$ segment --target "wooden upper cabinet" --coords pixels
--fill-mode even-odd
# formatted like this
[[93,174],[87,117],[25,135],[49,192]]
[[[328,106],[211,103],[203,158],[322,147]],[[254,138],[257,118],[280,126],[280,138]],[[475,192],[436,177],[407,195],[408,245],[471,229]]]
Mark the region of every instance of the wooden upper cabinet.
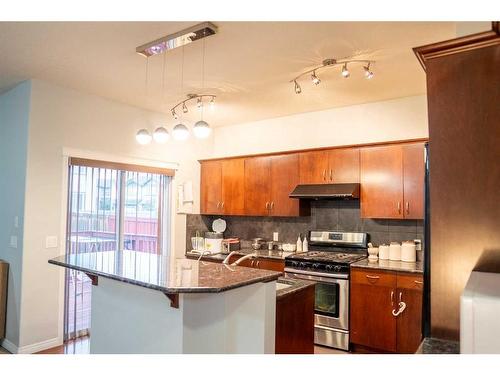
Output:
[[200,212],[203,214],[218,214],[222,212],[220,208],[222,199],[222,161],[204,161],[201,165],[201,180],[200,203]]
[[289,195],[299,182],[299,156],[296,154],[287,154],[285,155],[275,156],[271,157],[271,179],[269,182],[271,188],[270,203],[270,215],[275,216],[299,216],[299,200],[290,198]]
[[404,216],[408,219],[424,219],[424,187],[425,171],[424,148],[424,144],[420,143],[403,145],[403,166],[404,200]]
[[329,170],[327,178],[330,183],[358,183],[360,179],[359,172],[360,174],[360,152],[359,148],[348,148],[344,149],[334,149],[329,152]]
[[328,183],[327,179],[329,164],[328,151],[307,151],[299,154],[299,180],[301,184],[319,184]]
[[359,148],[346,148],[344,149],[320,150],[303,152],[299,154],[299,179],[301,184],[316,184],[339,183],[355,183],[359,182]]
[[222,198],[221,209],[224,214],[229,215],[243,215],[245,211],[244,210],[244,161],[243,157],[238,159],[228,159],[222,161]]
[[361,168],[360,172],[361,192],[361,217],[366,218],[403,218],[403,175],[402,148],[399,144],[394,146],[382,146],[362,148],[360,152],[360,162]]
[[244,188],[245,192],[244,201],[244,210],[246,215],[263,216],[267,216],[269,213],[271,197],[271,158],[267,156],[263,156],[261,157],[250,157],[245,159],[244,164]]

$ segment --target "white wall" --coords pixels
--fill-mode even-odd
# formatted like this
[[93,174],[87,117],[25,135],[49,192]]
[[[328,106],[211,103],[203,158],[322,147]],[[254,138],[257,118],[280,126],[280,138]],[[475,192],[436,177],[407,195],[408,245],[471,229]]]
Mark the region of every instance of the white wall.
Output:
[[[175,183],[192,180],[195,187],[199,185],[199,165],[196,159],[208,156],[211,150],[212,140],[198,141],[193,140],[181,143],[171,141],[165,145],[152,144],[145,146],[138,145],[135,140],[137,130],[144,127],[153,130],[156,126],[170,122],[170,116],[147,111],[94,96],[66,89],[42,81],[32,80],[32,90],[26,185],[24,251],[22,281],[23,285],[20,346],[26,351],[38,350],[42,347],[55,345],[62,340],[62,268],[47,264],[48,259],[64,253],[63,237],[65,218],[66,177],[63,153],[69,150],[78,150],[78,156],[87,155],[93,158],[100,155],[109,156],[114,160],[147,159],[157,161],[178,163],[178,171],[175,177]],[[174,253],[182,257],[185,247],[185,215],[174,215]],[[45,249],[45,238],[49,235],[59,235],[59,248]],[[195,201],[198,202],[199,189],[195,188]],[[195,210],[200,210],[197,204]]]
[[[2,175],[0,179],[0,258],[10,263],[10,269],[8,281],[8,293],[6,331],[6,339],[5,346],[19,345],[19,318],[21,295],[21,284],[23,249],[24,205],[27,150],[30,97],[30,82],[25,82],[0,96],[0,170]],[[18,240],[17,249],[9,246],[11,236],[17,236]],[[15,215],[19,220],[17,229],[14,223]]]
[[214,157],[240,155],[320,147],[378,142],[428,137],[427,112],[426,95],[420,95],[379,102],[330,109],[322,111],[312,112],[218,128],[214,132]]

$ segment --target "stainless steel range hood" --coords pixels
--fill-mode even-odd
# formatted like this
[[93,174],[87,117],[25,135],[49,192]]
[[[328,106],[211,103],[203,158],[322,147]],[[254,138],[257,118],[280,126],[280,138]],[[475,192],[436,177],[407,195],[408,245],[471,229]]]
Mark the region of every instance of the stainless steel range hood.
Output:
[[360,183],[344,183],[342,184],[299,184],[289,195],[290,198],[305,199],[358,199],[359,197]]

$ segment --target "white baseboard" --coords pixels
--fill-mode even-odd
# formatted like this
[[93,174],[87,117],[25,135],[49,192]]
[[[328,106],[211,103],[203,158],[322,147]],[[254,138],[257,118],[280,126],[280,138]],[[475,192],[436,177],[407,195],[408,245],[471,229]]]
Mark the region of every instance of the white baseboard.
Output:
[[8,340],[6,339],[3,340],[2,345],[5,349],[14,354],[30,354],[55,347],[63,344],[62,340],[57,337],[52,339],[41,342],[33,344],[20,347],[17,346]]

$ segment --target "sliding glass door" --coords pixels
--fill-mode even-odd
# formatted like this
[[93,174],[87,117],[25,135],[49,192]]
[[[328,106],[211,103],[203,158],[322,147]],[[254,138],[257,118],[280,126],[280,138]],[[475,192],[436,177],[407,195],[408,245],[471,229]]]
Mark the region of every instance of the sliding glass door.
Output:
[[[69,170],[68,191],[67,235],[66,254],[76,254],[100,251],[111,251],[132,250],[153,253],[167,253],[169,240],[169,220],[170,185],[171,177],[167,175],[113,168],[106,168],[106,163],[95,162],[96,166],[70,163]],[[83,273],[67,269],[66,274],[64,334],[66,340],[88,335],[90,331],[91,280]]]

